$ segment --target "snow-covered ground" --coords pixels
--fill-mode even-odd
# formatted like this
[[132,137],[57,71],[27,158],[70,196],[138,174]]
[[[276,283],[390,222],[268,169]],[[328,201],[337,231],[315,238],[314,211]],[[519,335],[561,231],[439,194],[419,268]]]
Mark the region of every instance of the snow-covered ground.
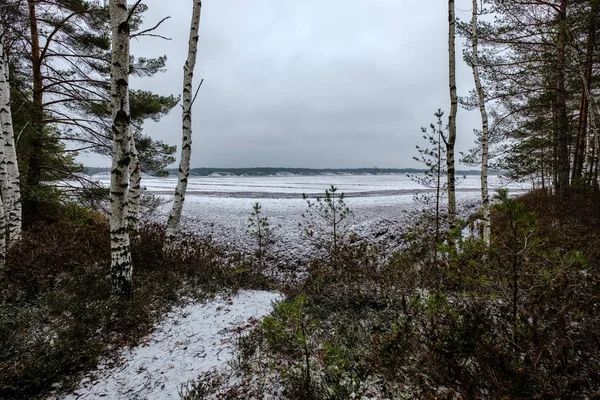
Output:
[[[287,260],[302,260],[307,254],[307,244],[302,241],[298,225],[308,205],[301,195],[318,196],[332,185],[345,193],[347,205],[354,211],[351,229],[372,240],[393,243],[395,235],[394,230],[406,220],[406,211],[424,206],[414,200],[415,194],[429,192],[403,175],[334,176],[217,177],[190,177],[184,212],[184,227],[201,234],[210,235],[217,241],[243,248],[250,248],[252,244],[247,229],[249,215],[255,202],[260,202],[263,214],[276,229],[278,237],[277,252]],[[203,304],[191,303],[166,315],[149,337],[139,347],[123,349],[116,364],[102,363],[84,378],[74,393],[62,397],[54,395],[49,399],[178,399],[181,385],[214,368],[223,369],[235,353],[235,338],[252,327],[271,311],[272,303],[281,299],[280,293],[244,291],[231,298],[219,298]],[[157,194],[167,200],[171,199],[176,182],[174,178],[145,178],[142,183],[149,193]],[[479,198],[479,176],[467,176],[458,187],[457,200],[462,203],[476,203]],[[495,188],[506,187],[497,176],[492,176],[490,180],[491,193]],[[514,193],[528,190],[528,186],[508,185]],[[160,218],[166,218],[171,204],[167,204],[161,210]],[[96,176],[95,179],[107,184],[109,176]]]
[[[262,177],[190,177],[184,209],[183,227],[198,233],[212,236],[216,241],[244,249],[251,248],[252,242],[247,229],[249,216],[254,202],[260,202],[262,211],[276,231],[277,237],[276,254],[282,255],[287,260],[300,260],[307,254],[307,244],[302,239],[298,225],[302,220],[302,214],[307,208],[307,202],[301,197],[304,193],[310,196],[322,195],[332,184],[345,194],[347,204],[353,212],[350,229],[369,239],[373,239],[393,247],[396,228],[405,224],[406,212],[424,206],[414,200],[415,194],[433,192],[409,179],[405,174],[393,175],[274,176]],[[480,181],[478,175],[468,175],[458,185],[457,200],[463,204],[476,204],[480,196]],[[156,194],[171,201],[176,182],[176,178],[145,178],[142,183],[148,193]],[[506,185],[499,176],[489,176],[490,193],[494,193],[495,189],[508,186],[512,191],[521,191],[529,189],[526,185],[512,184]],[[160,219],[165,221],[171,204],[167,204],[161,211]]]
[[279,293],[259,291],[242,291],[231,297],[220,297],[205,303],[190,303],[167,314],[152,333],[138,347],[122,349],[117,362],[109,365],[109,361],[99,364],[96,370],[88,373],[73,393],[66,395],[51,395],[48,400],[64,399],[69,400],[99,399],[124,400],[149,399],[157,400],[180,399],[179,392],[182,385],[197,378],[199,374],[215,368],[222,369],[234,357],[236,338],[253,328],[262,318],[271,312],[273,303],[283,299]]
[[[247,231],[248,219],[254,203],[260,202],[263,214],[277,230],[280,246],[287,252],[297,253],[303,247],[298,226],[307,207],[306,201],[302,197],[303,193],[312,196],[322,195],[332,184],[345,194],[347,205],[353,210],[352,229],[366,236],[376,235],[381,229],[401,223],[405,217],[405,211],[423,206],[414,200],[414,194],[432,192],[409,179],[405,174],[393,175],[339,175],[317,176],[219,177],[190,177],[184,209],[184,226],[198,233],[210,235],[219,242],[231,244],[243,248],[248,247],[250,238]],[[176,182],[176,178],[146,178],[141,182],[147,192],[159,195],[166,200],[171,200]],[[457,185],[457,198],[459,202],[476,202],[479,198],[480,179],[478,175],[469,175]],[[512,183],[506,186],[499,176],[490,176],[489,185],[491,194],[498,188],[508,186],[513,191],[529,190],[529,186]],[[163,208],[161,218],[165,221],[171,204]],[[103,183],[108,184],[108,176],[95,176]]]

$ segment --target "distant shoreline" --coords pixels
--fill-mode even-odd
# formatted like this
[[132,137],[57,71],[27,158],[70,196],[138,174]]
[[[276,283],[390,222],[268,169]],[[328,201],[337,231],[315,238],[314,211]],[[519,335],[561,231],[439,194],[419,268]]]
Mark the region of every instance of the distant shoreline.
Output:
[[[230,168],[200,167],[190,169],[190,176],[308,176],[331,175],[378,175],[401,174],[410,174],[423,173],[428,171],[424,169],[406,168],[379,168],[375,167],[367,168],[301,168],[279,167],[262,167]],[[109,172],[111,168],[105,167],[85,167],[83,172],[88,175],[93,175],[98,173]],[[482,172],[478,170],[456,170],[456,176],[469,175],[478,175]],[[175,176],[178,171],[176,168],[167,169],[170,176]],[[500,175],[504,171],[489,171],[488,175]]]

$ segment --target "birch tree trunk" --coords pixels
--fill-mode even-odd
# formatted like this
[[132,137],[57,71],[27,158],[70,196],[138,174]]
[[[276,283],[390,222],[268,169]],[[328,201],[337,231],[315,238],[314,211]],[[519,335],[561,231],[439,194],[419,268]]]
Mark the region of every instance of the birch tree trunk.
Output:
[[186,192],[190,166],[192,135],[192,128],[193,76],[197,53],[198,35],[202,4],[202,0],[194,0],[190,30],[188,56],[184,68],[183,91],[182,132],[182,139],[181,156],[178,175],[178,181],[175,192],[173,206],[168,219],[164,246],[162,251],[167,252],[171,250],[174,239],[176,235],[181,217]]
[[137,150],[135,146],[135,142],[131,134],[130,153],[131,151],[130,186],[128,196],[128,225],[130,233],[137,239],[139,232],[139,217],[141,193],[141,169]]
[[130,130],[129,77],[130,31],[128,16],[127,0],[110,0],[109,6],[112,36],[111,97],[113,148],[110,193],[110,204],[111,274],[114,295],[130,299],[133,297],[132,266],[130,243],[127,222],[128,196],[131,134]]
[[0,232],[3,234],[0,234],[0,277],[2,274],[2,270],[4,269],[6,260],[7,248],[6,235],[4,234],[6,231],[6,221],[4,204],[0,195]]
[[6,255],[7,251],[7,242],[6,244],[7,233],[6,224],[7,226],[5,207],[3,200],[8,198],[7,183],[8,178],[3,136],[5,130],[12,127],[9,94],[10,89],[5,71],[8,67],[5,62],[4,51],[4,29],[2,20],[0,18],[0,127],[2,135],[0,138],[0,276],[5,266]]
[[488,186],[489,126],[488,121],[488,117],[485,104],[485,96],[483,88],[481,84],[478,65],[478,35],[477,31],[478,9],[477,0],[473,0],[472,3],[473,4],[471,33],[472,37],[472,59],[471,61],[475,85],[478,97],[479,106],[482,122],[482,134],[481,138],[482,152],[481,177],[482,216],[483,226],[483,241],[488,247],[491,243],[491,220],[489,199]]
[[22,223],[21,210],[20,179],[14,137],[10,99],[9,69],[7,53],[4,44],[4,27],[0,20],[0,128],[1,130],[0,145],[2,152],[0,164],[1,193],[2,195],[4,216],[3,217],[6,222],[6,227],[0,231],[4,233],[7,226],[8,231],[8,245],[20,240]]
[[458,107],[456,80],[456,66],[455,43],[455,27],[456,23],[455,12],[455,4],[454,0],[448,0],[449,39],[449,86],[451,105],[449,117],[449,130],[447,144],[448,204],[448,210],[450,225],[452,228],[456,215],[455,171],[455,153],[454,151],[456,139],[456,118]]
[[592,76],[593,72],[593,55],[596,45],[595,41],[596,27],[596,3],[593,3],[591,11],[588,34],[588,38],[584,68],[584,83],[580,103],[578,122],[577,135],[575,142],[575,148],[573,156],[572,183],[581,183],[584,167],[586,143],[588,127],[589,97],[589,93],[591,89]]

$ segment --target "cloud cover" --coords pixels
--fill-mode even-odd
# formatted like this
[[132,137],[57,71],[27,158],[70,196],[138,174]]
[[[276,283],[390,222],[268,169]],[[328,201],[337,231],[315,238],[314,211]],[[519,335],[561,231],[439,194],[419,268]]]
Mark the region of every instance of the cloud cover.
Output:
[[[447,2],[439,0],[410,1],[402,0],[204,0],[200,26],[199,47],[195,81],[205,80],[194,106],[192,166],[231,167],[257,166],[316,167],[414,167],[420,165],[411,159],[416,153],[415,146],[423,143],[420,128],[434,121],[433,113],[439,108],[449,109],[447,58]],[[145,0],[150,9],[146,14],[146,26],[151,26],[164,16],[172,16],[160,29],[159,34],[171,37],[171,42],[155,38],[141,38],[132,42],[132,52],[139,56],[168,56],[167,72],[148,79],[134,79],[131,87],[151,90],[163,94],[177,94],[181,92],[183,64],[187,55],[192,0]],[[180,109],[176,108],[159,123],[145,124],[146,133],[171,144],[180,145]],[[478,115],[459,109],[457,150],[465,150],[473,144],[472,130],[479,125]],[[457,55],[459,94],[466,94],[473,85],[471,71],[461,59],[460,47]],[[470,19],[470,2],[458,0],[457,15],[464,20]],[[87,163],[98,164],[92,157]]]

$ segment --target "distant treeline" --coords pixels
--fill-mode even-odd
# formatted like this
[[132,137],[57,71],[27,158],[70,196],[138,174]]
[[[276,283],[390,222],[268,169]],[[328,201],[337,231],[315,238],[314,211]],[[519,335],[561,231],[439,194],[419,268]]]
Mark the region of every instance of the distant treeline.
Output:
[[[402,174],[421,173],[426,171],[422,169],[408,168],[379,168],[375,167],[371,168],[298,168],[276,167],[229,168],[212,168],[205,167],[201,168],[195,168],[191,169],[191,174],[201,176],[207,176],[214,173],[223,174],[255,176],[266,176],[275,175],[279,173],[310,176],[312,175],[333,174],[350,174],[354,175],[367,174],[375,175],[384,174]],[[481,171],[473,170],[466,171],[456,171],[460,175],[479,175]],[[171,174],[177,174],[177,169],[168,169]]]
[[[369,168],[298,168],[276,167],[225,168],[217,168],[203,167],[201,168],[192,168],[189,174],[199,176],[207,176],[213,174],[233,175],[242,176],[270,176],[278,174],[288,174],[310,176],[328,174],[349,174],[353,175],[368,174],[374,175],[389,174],[405,174],[424,173],[425,169],[405,168],[379,168],[375,167]],[[85,167],[83,172],[88,175],[93,175],[99,173],[110,172],[110,168],[106,167]],[[475,170],[457,170],[457,175],[479,175],[481,171]],[[170,175],[177,175],[177,168],[166,169]],[[492,171],[491,174],[497,174],[502,173],[499,171]]]
[[100,173],[110,172],[112,168],[108,167],[91,167],[85,166],[82,172],[87,175],[92,175]]

